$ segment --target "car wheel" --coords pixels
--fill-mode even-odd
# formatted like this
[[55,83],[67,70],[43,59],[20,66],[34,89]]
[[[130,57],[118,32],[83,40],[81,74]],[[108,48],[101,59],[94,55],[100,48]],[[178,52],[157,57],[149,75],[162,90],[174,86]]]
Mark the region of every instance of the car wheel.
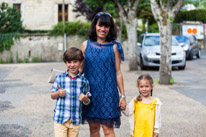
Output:
[[200,58],[201,54],[200,48],[197,55],[196,54],[197,58]]
[[143,63],[143,60],[141,56],[140,58],[140,66],[141,70],[145,70],[146,68]]
[[193,56],[193,51],[191,50],[190,54],[188,59],[191,60],[192,60],[194,55]]

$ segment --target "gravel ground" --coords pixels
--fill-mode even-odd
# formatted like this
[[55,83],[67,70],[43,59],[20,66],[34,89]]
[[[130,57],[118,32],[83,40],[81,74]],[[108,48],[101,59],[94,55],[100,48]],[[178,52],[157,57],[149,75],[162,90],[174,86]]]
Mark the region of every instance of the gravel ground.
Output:
[[[1,64],[0,67],[0,137],[54,137],[53,128],[53,109],[56,101],[50,98],[50,90],[51,84],[47,83],[51,68],[65,70],[65,65],[62,63],[55,62],[53,63],[13,64]],[[193,98],[180,92],[188,88],[189,84],[184,81],[191,78],[186,76],[190,75],[189,68],[185,70],[185,75],[181,75],[183,71],[176,71],[172,74],[178,78],[176,78],[177,82],[173,85],[167,86],[155,84],[154,95],[159,98],[163,102],[162,111],[162,126],[160,136],[163,137],[205,137],[206,133],[206,107],[203,99],[203,103],[196,98]],[[135,96],[137,96],[138,92],[136,86],[136,80],[139,75],[143,73],[150,73],[154,79],[158,76],[158,70],[140,71],[128,71],[128,62],[123,62],[121,66],[124,78],[125,90],[127,94],[127,103]],[[122,115],[122,124],[120,129],[115,129],[116,135],[118,137],[129,137],[129,127],[128,118]],[[81,125],[79,137],[89,137],[89,132],[88,125]],[[202,77],[206,77],[206,73],[202,73]],[[205,81],[200,85],[202,86],[206,85]],[[206,58],[201,60],[206,63]],[[103,137],[102,130],[100,135]],[[203,95],[205,95],[205,86]]]

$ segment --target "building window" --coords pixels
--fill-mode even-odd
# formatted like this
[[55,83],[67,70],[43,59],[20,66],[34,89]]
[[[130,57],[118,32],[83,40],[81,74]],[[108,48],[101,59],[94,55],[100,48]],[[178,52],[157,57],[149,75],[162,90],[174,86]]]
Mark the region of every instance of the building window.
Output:
[[13,6],[16,10],[17,11],[21,11],[21,4],[13,4]]
[[[62,15],[63,11],[62,13],[62,6],[63,8],[62,4],[59,4],[58,7],[58,22],[60,22],[64,19],[62,19],[63,13]],[[69,5],[65,4],[65,21],[68,21],[68,6]]]

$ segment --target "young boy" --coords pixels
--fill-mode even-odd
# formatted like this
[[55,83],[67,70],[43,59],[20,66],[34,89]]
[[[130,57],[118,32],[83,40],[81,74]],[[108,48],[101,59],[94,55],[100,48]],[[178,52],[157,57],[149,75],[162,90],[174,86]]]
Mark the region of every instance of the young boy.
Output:
[[81,110],[82,102],[81,104],[82,101],[84,105],[88,105],[90,102],[89,95],[90,97],[89,89],[90,91],[88,80],[79,73],[79,69],[82,64],[84,57],[80,49],[73,47],[71,47],[64,52],[63,59],[67,67],[67,71],[57,76],[51,89],[52,93],[51,92],[51,97],[52,99],[56,99],[56,104],[54,110],[54,125],[55,137],[77,137],[79,132],[81,119]]

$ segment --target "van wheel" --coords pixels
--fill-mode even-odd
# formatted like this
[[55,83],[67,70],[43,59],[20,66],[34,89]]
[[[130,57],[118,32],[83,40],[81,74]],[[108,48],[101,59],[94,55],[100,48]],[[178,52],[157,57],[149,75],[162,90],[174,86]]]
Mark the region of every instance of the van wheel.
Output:
[[196,54],[197,58],[200,58],[201,54],[200,48],[197,55]]

